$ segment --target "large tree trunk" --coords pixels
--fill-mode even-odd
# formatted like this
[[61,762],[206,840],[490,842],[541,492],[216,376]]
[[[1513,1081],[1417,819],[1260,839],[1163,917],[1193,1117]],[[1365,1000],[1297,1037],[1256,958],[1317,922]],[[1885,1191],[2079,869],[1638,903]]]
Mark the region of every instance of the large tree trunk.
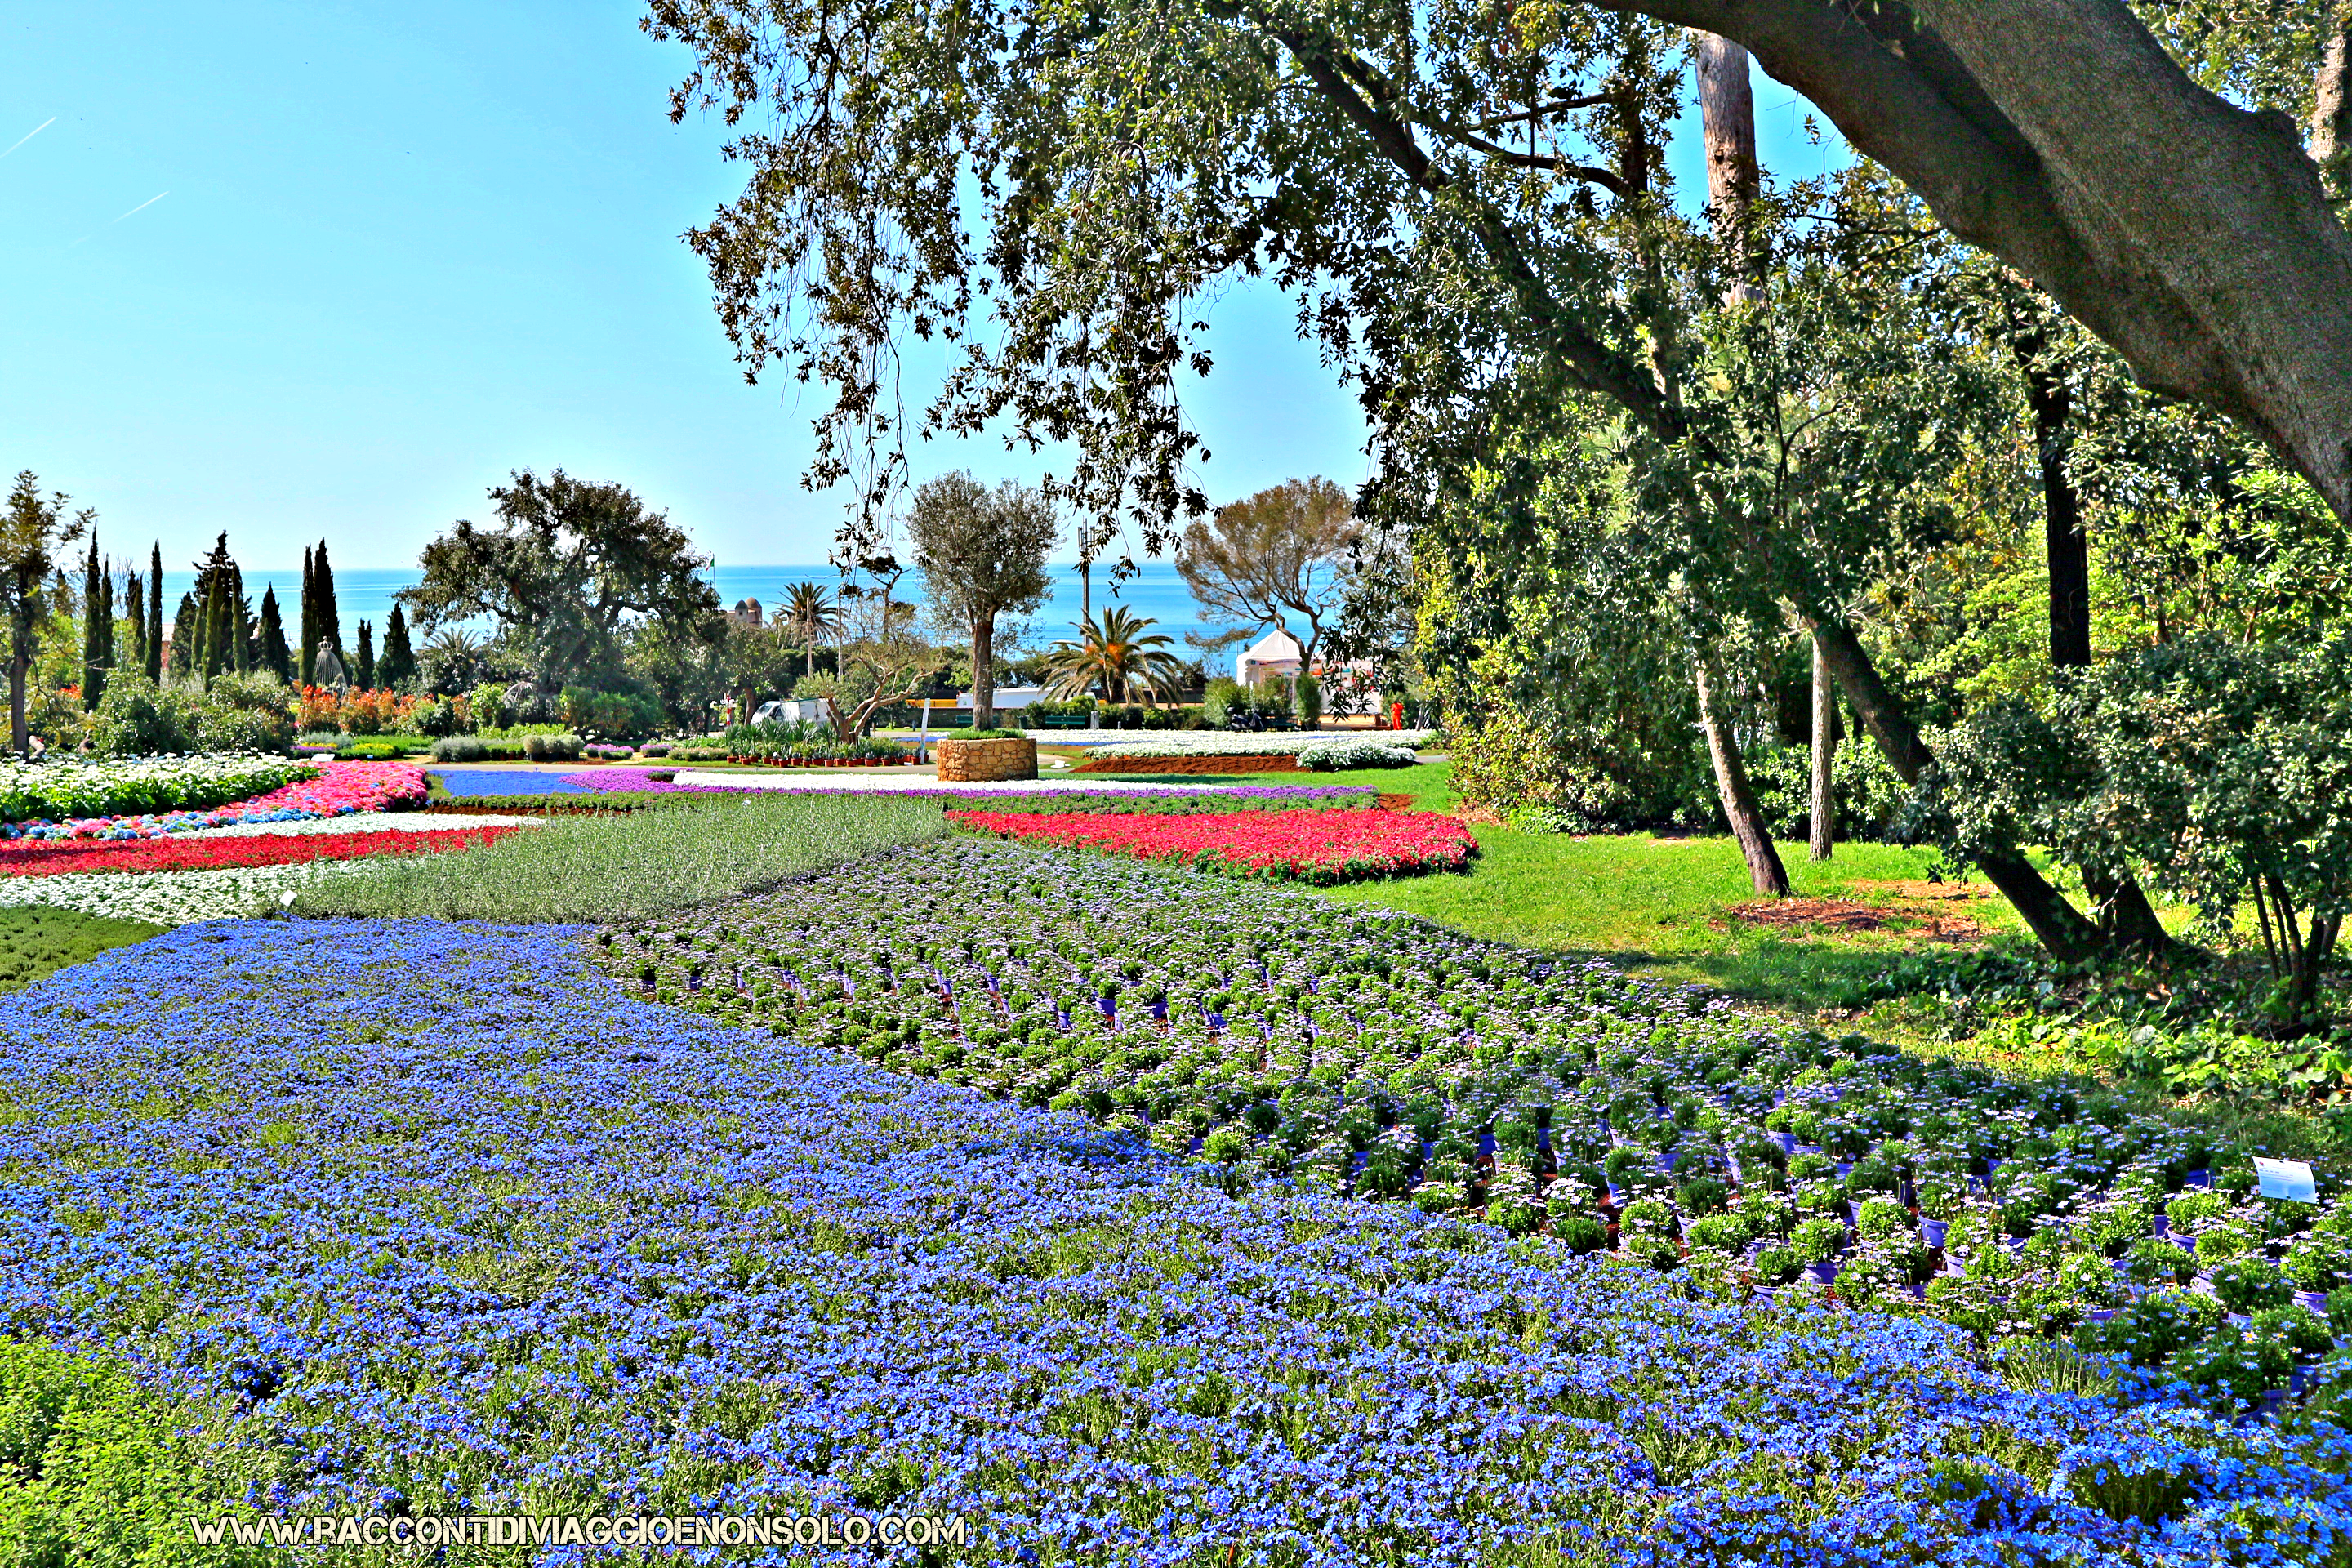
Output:
[[2123,0],[1926,0],[1846,6],[1819,0],[1614,0],[1617,6],[1742,42],[1769,73],[1820,106],[1855,148],[1904,178],[1955,235],[1997,254],[2035,280],[2127,360],[2145,385],[2216,407],[2269,439],[2348,522],[2352,518],[2352,235],[2332,209],[2297,127],[2278,113],[2248,113],[2190,81]]
[[1812,644],[1811,674],[1811,779],[1810,819],[1810,856],[1815,862],[1832,859],[1835,837],[1834,763],[1836,739],[1835,686],[1817,637]]
[[974,616],[971,632],[973,726],[983,730],[992,727],[994,718],[992,665],[993,616],[982,614]]
[[[1906,783],[1915,784],[1934,757],[1849,627],[1823,619],[1811,626],[1818,647],[1842,690],[1895,771]],[[1979,856],[1976,862],[1990,881],[2006,896],[2043,944],[2061,960],[2077,961],[2095,955],[2107,944],[2104,934],[2015,851],[1990,851]]]
[[1786,896],[1790,889],[1787,873],[1775,847],[1746,770],[1737,738],[1719,700],[1719,683],[1704,654],[1695,663],[1696,686],[1702,725],[1706,737],[1722,808],[1750,870],[1751,883],[1757,892],[1774,897]]

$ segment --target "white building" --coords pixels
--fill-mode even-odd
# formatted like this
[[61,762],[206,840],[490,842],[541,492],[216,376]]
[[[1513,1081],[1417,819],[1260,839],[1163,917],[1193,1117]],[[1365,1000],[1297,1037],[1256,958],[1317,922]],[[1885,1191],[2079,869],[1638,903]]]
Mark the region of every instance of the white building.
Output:
[[1278,628],[1237,655],[1235,679],[1244,688],[1255,689],[1259,682],[1269,676],[1295,678],[1301,672],[1304,651],[1297,640]]

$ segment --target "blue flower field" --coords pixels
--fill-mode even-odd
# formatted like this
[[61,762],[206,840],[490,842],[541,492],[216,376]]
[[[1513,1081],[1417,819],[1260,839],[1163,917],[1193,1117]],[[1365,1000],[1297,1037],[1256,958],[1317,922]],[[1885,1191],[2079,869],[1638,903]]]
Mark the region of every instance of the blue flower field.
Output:
[[[582,929],[321,920],[212,922],[112,952],[0,1003],[0,1304],[6,1333],[118,1357],[245,1468],[253,1506],[279,1512],[917,1512],[968,1518],[971,1543],[934,1561],[1021,1563],[2168,1563],[2341,1562],[2352,1549],[2351,1444],[2333,1426],[2242,1423],[2183,1404],[2188,1389],[2064,1350],[1987,1352],[1948,1322],[1780,1304],[1720,1303],[1669,1274],[1400,1203],[1353,1202],[1263,1179],[1234,1197],[1206,1167],[1125,1131],[648,1000],[597,966]],[[879,1544],[780,1556],[848,1563],[917,1559]]]

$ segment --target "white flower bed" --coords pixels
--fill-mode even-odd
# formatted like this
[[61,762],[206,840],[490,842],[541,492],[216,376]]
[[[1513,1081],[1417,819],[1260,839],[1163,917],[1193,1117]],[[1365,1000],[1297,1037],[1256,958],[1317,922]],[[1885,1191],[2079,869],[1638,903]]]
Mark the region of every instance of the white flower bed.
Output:
[[309,763],[287,757],[244,754],[206,754],[139,758],[0,763],[0,821],[58,820],[207,807],[246,799],[315,775],[318,770]]
[[1301,748],[1297,754],[1298,764],[1311,771],[1334,771],[1349,769],[1408,767],[1419,761],[1413,746],[1362,740],[1316,743]]
[[1413,749],[1432,738],[1434,731],[1409,731],[1270,733],[1213,731],[1173,731],[1150,741],[1124,740],[1094,747],[1093,757],[1108,759],[1141,759],[1210,756],[1299,755],[1304,748],[1325,744],[1352,744]]
[[364,868],[366,861],[320,861],[291,865],[140,873],[95,873],[0,878],[0,905],[48,905],[105,917],[170,926],[257,914],[277,907],[278,895]]
[[427,816],[415,812],[362,812],[338,816],[299,820],[237,823],[173,836],[181,838],[382,832],[417,832],[502,826],[542,826],[546,819],[536,816],[467,814],[457,817]]

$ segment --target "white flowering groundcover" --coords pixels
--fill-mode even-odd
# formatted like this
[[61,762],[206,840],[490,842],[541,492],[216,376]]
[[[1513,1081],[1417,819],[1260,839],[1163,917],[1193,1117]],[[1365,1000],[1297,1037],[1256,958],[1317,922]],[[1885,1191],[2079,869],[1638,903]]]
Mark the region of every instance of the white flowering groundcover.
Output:
[[1177,731],[1147,741],[1121,741],[1093,747],[1092,756],[1106,759],[1144,759],[1204,756],[1296,756],[1308,747],[1330,744],[1360,744],[1399,749],[1416,748],[1433,738],[1435,731],[1412,730],[1327,733],[1307,732],[1272,733],[1211,731]]
[[288,757],[245,754],[201,754],[129,759],[100,759],[0,763],[0,822],[58,820],[214,806],[248,798],[317,775],[312,764]]

